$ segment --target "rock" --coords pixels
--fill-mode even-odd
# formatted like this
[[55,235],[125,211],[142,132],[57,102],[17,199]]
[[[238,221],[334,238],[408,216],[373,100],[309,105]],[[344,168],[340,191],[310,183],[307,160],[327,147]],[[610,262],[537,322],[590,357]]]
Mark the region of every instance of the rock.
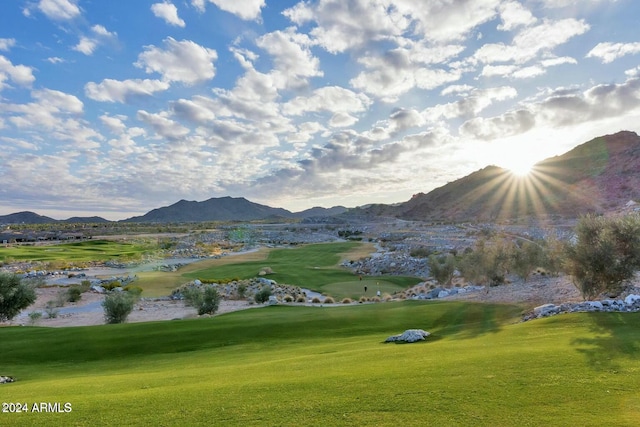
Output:
[[625,304],[629,305],[633,305],[636,301],[640,300],[640,295],[634,294],[629,294],[624,300]]
[[105,293],[105,288],[99,285],[92,285],[90,289],[95,292],[100,293]]
[[413,343],[419,341],[424,341],[426,337],[430,336],[430,333],[425,331],[421,329],[410,329],[403,332],[402,334],[388,337],[385,341],[385,343],[390,342],[398,342]]
[[278,303],[277,297],[273,295],[271,295],[270,297],[269,295],[268,305],[277,305]]
[[8,376],[0,376],[0,384],[9,383],[15,382],[15,378]]
[[443,290],[439,292],[437,296],[439,298],[443,298],[449,296],[449,292],[447,290]]
[[556,305],[552,304],[545,304],[534,308],[534,314],[539,317],[557,313],[559,309]]
[[195,279],[197,280],[194,280],[194,285],[199,286],[203,285],[202,284],[202,283],[199,279]]

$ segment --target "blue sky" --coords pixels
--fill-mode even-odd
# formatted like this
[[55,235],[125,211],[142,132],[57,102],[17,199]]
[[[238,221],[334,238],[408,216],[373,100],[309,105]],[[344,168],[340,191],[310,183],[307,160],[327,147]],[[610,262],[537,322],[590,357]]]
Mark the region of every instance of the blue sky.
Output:
[[426,192],[490,164],[522,169],[544,158],[560,154],[594,137],[623,130],[640,131],[640,2],[632,0],[310,0],[306,1],[230,0],[112,1],[104,0],[13,0],[0,3],[0,215],[27,210],[61,219],[76,215],[100,215],[109,219],[121,219],[184,199],[198,201],[229,195],[296,211],[316,206],[403,202],[417,192]]

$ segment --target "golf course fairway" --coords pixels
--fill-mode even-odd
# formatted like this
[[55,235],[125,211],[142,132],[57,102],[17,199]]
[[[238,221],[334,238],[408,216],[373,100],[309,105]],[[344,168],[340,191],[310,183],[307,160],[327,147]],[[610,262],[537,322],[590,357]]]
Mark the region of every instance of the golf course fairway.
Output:
[[[564,315],[522,323],[520,306],[449,302],[408,301],[331,307],[274,306],[191,320],[65,328],[0,327],[0,374],[15,377],[16,383],[0,384],[1,402],[13,403],[12,411],[0,412],[1,426],[194,426],[198,425],[359,426],[538,426],[542,425],[569,426],[637,425],[640,421],[640,316],[636,313],[587,313]],[[413,344],[383,344],[386,337],[415,327],[432,332],[426,341]],[[43,402],[59,412],[33,412],[33,406]],[[27,411],[15,412],[16,404],[26,404]]]

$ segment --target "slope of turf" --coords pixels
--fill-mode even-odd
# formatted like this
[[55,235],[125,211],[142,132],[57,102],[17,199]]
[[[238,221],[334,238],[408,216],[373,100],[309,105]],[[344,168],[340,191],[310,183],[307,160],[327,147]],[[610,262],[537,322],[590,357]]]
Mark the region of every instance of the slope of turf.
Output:
[[[488,426],[539,425],[635,425],[640,419],[640,368],[637,360],[640,318],[636,313],[617,314],[603,313],[566,315],[519,324],[519,306],[442,303],[405,302],[330,308],[272,307],[189,321],[58,329],[17,327],[0,329],[0,374],[17,376],[18,382],[0,386],[2,401],[72,403],[71,413],[0,413],[0,425],[390,425],[484,425]],[[433,332],[427,342],[409,345],[381,344],[387,336],[413,326]]]
[[[342,256],[362,245],[357,242],[312,244],[290,249],[277,249],[270,252],[265,260],[227,264],[185,273],[184,277],[192,279],[216,279],[235,278],[246,279],[255,277],[261,269],[268,266],[275,272],[267,277],[281,283],[290,284],[321,292],[325,292],[337,298],[348,297],[357,297],[362,295],[364,284],[358,284],[359,280],[350,270],[338,266]],[[400,276],[386,276],[378,278],[369,278],[373,280],[384,281],[384,291],[391,292],[401,290],[420,282],[420,278]],[[368,295],[372,295],[375,291],[371,287]],[[345,288],[337,286],[338,282],[346,286]]]

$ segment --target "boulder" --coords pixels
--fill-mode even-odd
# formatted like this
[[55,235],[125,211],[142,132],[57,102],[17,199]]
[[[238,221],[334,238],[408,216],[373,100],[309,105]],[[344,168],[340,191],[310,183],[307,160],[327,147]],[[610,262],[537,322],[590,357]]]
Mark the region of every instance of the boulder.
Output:
[[396,342],[413,343],[419,341],[424,341],[426,337],[430,336],[430,333],[425,331],[421,329],[410,329],[405,331],[401,334],[388,337],[385,341],[385,343],[392,342]]
[[8,376],[0,376],[0,384],[9,383],[11,383],[15,381],[15,378]]
[[558,313],[559,309],[556,305],[552,304],[545,304],[534,308],[534,314],[539,317]]
[[640,295],[634,294],[629,294],[624,300],[625,304],[629,305],[629,306],[634,304],[636,301],[640,300]]

